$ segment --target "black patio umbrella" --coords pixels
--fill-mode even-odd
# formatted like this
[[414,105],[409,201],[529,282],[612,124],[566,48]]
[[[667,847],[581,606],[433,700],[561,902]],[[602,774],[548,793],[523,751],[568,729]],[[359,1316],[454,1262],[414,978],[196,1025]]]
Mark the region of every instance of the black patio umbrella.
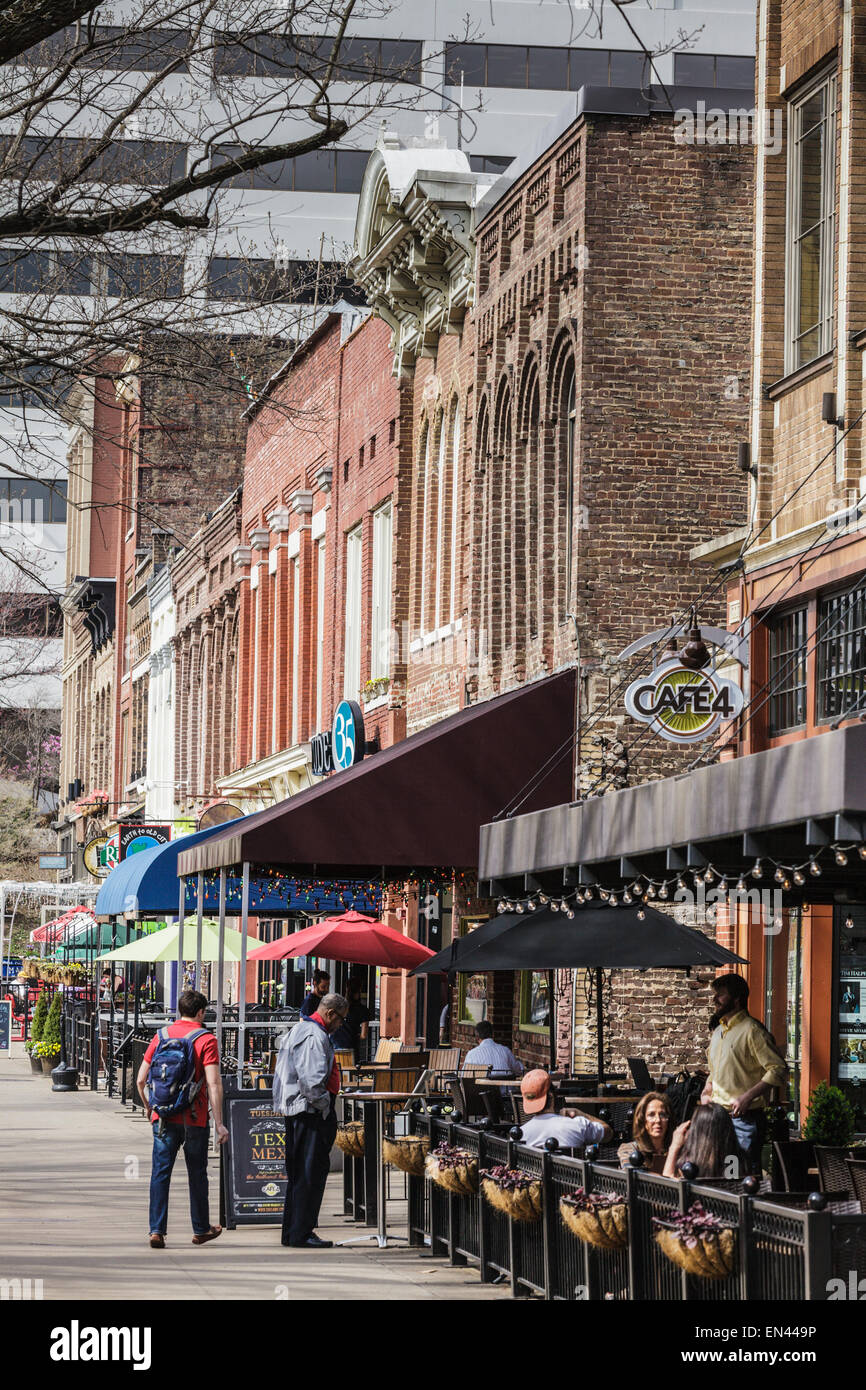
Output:
[[665,913],[646,905],[639,907],[579,907],[573,918],[545,907],[531,914],[503,914],[458,941],[456,952],[449,948],[422,964],[414,973],[448,970],[466,974],[500,970],[546,970],[583,968],[596,970],[596,994],[599,1080],[603,1079],[603,1029],[600,978],[602,969],[689,969],[693,967],[745,964],[743,959],[695,930],[684,926]]

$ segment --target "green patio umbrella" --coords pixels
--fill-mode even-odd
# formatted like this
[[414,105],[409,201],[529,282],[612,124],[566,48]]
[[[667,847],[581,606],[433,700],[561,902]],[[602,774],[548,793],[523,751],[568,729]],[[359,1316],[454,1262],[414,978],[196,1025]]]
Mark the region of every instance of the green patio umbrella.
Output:
[[[96,957],[100,961],[131,961],[155,963],[177,961],[179,954],[178,927],[176,923],[157,932],[146,935],[116,950]],[[211,919],[203,919],[202,930],[201,959],[205,961],[217,961],[219,957],[219,945],[218,924]],[[197,956],[197,920],[193,915],[185,919],[183,943],[183,960],[195,960]],[[241,956],[242,935],[235,930],[226,929],[223,955],[226,960],[239,961]],[[248,952],[262,944],[258,938],[247,935],[247,948]]]

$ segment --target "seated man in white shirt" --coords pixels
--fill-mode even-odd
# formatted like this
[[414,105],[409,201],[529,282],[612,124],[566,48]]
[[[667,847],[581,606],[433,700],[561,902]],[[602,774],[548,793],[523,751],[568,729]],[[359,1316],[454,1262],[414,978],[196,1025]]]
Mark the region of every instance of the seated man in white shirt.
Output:
[[508,1047],[494,1041],[492,1025],[485,1019],[475,1025],[475,1031],[479,1044],[468,1052],[463,1062],[462,1071],[468,1066],[490,1066],[490,1078],[522,1075],[525,1067],[514,1055]]
[[561,1148],[580,1148],[587,1144],[607,1142],[612,1139],[612,1130],[607,1124],[576,1109],[568,1109],[556,1115],[554,1107],[554,1098],[549,1074],[541,1069],[527,1072],[521,1083],[521,1097],[524,1111],[530,1118],[522,1123],[522,1144],[542,1149],[549,1138],[556,1138]]

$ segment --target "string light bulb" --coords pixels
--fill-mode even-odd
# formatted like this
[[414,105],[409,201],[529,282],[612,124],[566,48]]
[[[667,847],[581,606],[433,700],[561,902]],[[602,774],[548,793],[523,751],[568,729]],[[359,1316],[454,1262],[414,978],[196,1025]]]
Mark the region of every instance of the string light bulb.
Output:
[[629,905],[633,900],[632,895],[627,888],[623,893],[623,901]]
[[866,860],[866,843],[861,843],[858,847],[858,853],[860,858]]
[[584,890],[584,901],[591,901],[594,897],[594,893],[592,887],[586,887]]
[[654,899],[656,896],[656,889],[654,883],[651,881],[648,886],[646,891],[646,895],[647,899]]
[[550,908],[552,912],[558,912],[560,909],[560,904],[558,900],[552,899],[550,904]]
[[566,912],[566,916],[570,919],[574,919],[575,915],[574,909],[570,905]]
[[658,891],[658,897],[662,900],[667,900],[669,897],[669,891],[667,883],[663,882]]
[[497,905],[497,913],[503,913],[506,909],[506,905],[505,901],[500,899]]
[[747,891],[744,877],[740,874],[736,887],[736,893],[744,893]]
[[751,876],[756,879],[759,879],[763,877],[763,869],[760,858],[756,860],[751,870]]
[[848,857],[846,852],[842,848],[837,848],[835,852],[835,861],[838,866],[846,866],[848,862]]
[[805,881],[805,877],[801,869],[798,868],[793,871],[793,877],[794,883],[798,886],[804,885]]
[[785,875],[784,871],[781,867],[777,867],[775,871],[774,876],[775,881],[780,883],[784,881]]
[[644,909],[640,908],[637,913],[638,920],[645,920],[646,914]]
[[822,869],[814,859],[810,861],[809,870],[810,874],[815,877],[822,875]]
[[709,866],[703,875],[703,881],[707,884],[711,884],[714,880],[714,871]]
[[845,929],[849,931],[853,931],[854,927],[854,921],[852,916],[849,911],[844,923]]

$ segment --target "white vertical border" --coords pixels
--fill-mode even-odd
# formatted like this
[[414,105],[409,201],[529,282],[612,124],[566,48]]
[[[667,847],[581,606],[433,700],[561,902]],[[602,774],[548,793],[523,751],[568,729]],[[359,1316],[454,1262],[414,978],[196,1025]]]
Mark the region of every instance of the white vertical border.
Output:
[[[753,295],[753,358],[751,408],[751,459],[757,464],[760,456],[763,397],[763,358],[764,302],[763,279],[765,254],[764,247],[766,212],[766,169],[767,151],[766,142],[759,138],[756,143],[755,227]],[[759,0],[756,63],[756,125],[759,133],[763,134],[770,114],[767,108],[767,45],[769,0]],[[758,500],[758,479],[753,475],[749,475],[749,494],[750,536],[754,526]],[[787,130],[787,139],[790,147],[791,131]]]
[[359,525],[346,536],[345,638],[344,645],[344,696],[349,699],[358,700],[360,692],[360,653],[361,580],[362,574],[361,558],[362,546],[362,533]]
[[325,638],[325,539],[323,538],[317,543],[316,643],[316,730],[322,730],[323,710],[324,649]]
[[300,649],[300,565],[299,556],[292,560],[292,640],[291,673],[291,745],[295,747],[299,738],[299,697]]

